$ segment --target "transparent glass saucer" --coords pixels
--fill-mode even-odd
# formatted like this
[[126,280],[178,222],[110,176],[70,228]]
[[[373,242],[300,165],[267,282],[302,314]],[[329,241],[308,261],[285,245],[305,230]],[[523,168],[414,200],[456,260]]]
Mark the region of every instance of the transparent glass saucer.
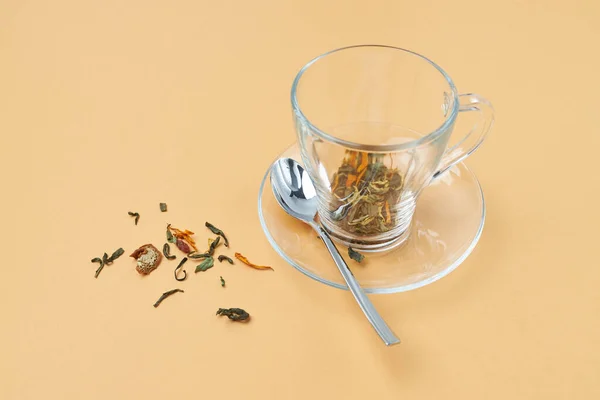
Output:
[[[398,247],[386,252],[363,253],[366,259],[359,264],[349,258],[347,248],[338,244],[338,248],[343,255],[357,280],[367,293],[393,293],[411,290],[427,285],[447,275],[461,264],[473,250],[481,235],[485,218],[485,206],[482,189],[476,177],[464,164],[460,163],[423,190],[418,201],[408,240]],[[259,217],[263,229],[271,245],[287,262],[304,274],[318,281],[340,289],[347,289],[345,283],[321,240],[309,226],[285,213],[278,204],[273,194],[267,169],[260,186],[258,204]],[[301,158],[298,146],[294,144],[278,156],[292,158],[300,162]]]

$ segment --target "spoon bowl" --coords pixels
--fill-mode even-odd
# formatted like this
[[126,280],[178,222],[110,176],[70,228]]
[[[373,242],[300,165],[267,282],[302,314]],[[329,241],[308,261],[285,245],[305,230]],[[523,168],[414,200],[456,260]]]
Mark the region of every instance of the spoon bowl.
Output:
[[274,195],[282,208],[289,214],[296,218],[308,223],[314,220],[317,213],[317,201],[316,192],[312,182],[303,167],[292,159],[288,158],[283,158],[276,161],[273,165],[271,171],[271,181]]

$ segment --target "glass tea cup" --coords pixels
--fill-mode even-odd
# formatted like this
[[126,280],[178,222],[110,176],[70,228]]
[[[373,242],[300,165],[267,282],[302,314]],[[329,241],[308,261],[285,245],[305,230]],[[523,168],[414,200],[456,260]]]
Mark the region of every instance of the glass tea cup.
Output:
[[[291,94],[293,113],[303,163],[316,188],[319,218],[322,225],[339,243],[365,251],[381,251],[390,249],[402,243],[408,238],[417,200],[421,191],[437,177],[468,156],[479,147],[493,124],[493,108],[487,100],[475,94],[459,94],[448,74],[432,61],[417,53],[396,47],[377,45],[360,45],[333,50],[312,60],[301,69],[294,81]],[[478,112],[477,124],[452,146],[447,146],[458,115],[465,112]]]

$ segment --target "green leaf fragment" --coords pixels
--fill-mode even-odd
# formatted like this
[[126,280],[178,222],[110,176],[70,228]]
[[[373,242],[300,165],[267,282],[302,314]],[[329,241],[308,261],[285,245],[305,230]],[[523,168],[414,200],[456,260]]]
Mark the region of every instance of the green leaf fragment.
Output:
[[92,263],[98,263],[100,264],[98,268],[95,273],[95,277],[96,279],[104,266],[104,262],[101,258],[97,257],[91,260]]
[[140,214],[136,212],[130,212],[132,211],[128,212],[129,215],[136,218],[135,219],[134,221],[136,226],[138,223],[138,221],[140,217]]
[[349,247],[348,250],[348,254],[350,258],[360,263],[363,261],[364,257],[364,255],[363,255]]
[[165,243],[163,247],[163,255],[169,260],[177,259],[176,258],[176,256],[170,254],[170,247],[168,243]]
[[115,261],[117,259],[122,255],[124,254],[124,250],[123,248],[119,248],[108,258],[108,262],[111,263]]
[[221,237],[220,236],[216,236],[218,237],[213,241],[211,243],[208,252],[209,255],[214,255],[214,252],[217,246],[219,245]]
[[224,241],[224,245],[227,247],[229,247],[229,243],[227,238],[223,232],[223,231],[219,229],[210,223],[209,222],[205,222],[205,226],[213,233],[222,237],[223,237]]
[[109,257],[107,253],[103,254],[102,258],[97,257],[92,259],[91,262],[100,264],[96,271],[95,272],[95,277],[96,279],[102,270],[103,270],[104,266],[112,264],[115,260],[121,256],[124,252],[123,248],[119,248]]
[[235,321],[241,322],[246,321],[250,319],[250,317],[249,313],[244,310],[240,308],[228,308],[230,309],[219,308],[216,314],[217,315],[222,315],[227,316],[230,320]]
[[209,256],[197,266],[196,267],[195,272],[202,272],[206,271],[214,266],[214,260],[212,256]]
[[188,258],[195,259],[202,259],[206,258],[211,257],[211,254],[207,253],[198,253],[195,252],[188,254]]
[[178,276],[178,272],[188,260],[185,256],[180,262],[178,266],[175,268],[174,273],[175,279],[178,281],[183,281],[187,278],[187,274],[186,270],[183,270],[184,276],[180,278]]
[[94,260],[99,260],[100,264],[100,265],[95,272],[95,277],[96,279],[104,267],[106,263],[107,257],[108,257],[106,253],[104,253],[104,255],[102,259],[96,258],[93,259],[92,262],[99,262]]
[[101,264],[95,272],[95,278],[97,278],[104,267],[104,265],[106,264],[102,263]]
[[229,257],[225,255],[219,255],[218,258],[219,262],[227,261],[231,264],[234,264],[233,260]]
[[167,242],[174,244],[176,244],[177,240],[172,233],[168,227],[166,232]]
[[161,304],[163,300],[172,295],[179,292],[184,293],[184,291],[180,289],[174,289],[163,293],[160,297],[153,305],[156,308]]

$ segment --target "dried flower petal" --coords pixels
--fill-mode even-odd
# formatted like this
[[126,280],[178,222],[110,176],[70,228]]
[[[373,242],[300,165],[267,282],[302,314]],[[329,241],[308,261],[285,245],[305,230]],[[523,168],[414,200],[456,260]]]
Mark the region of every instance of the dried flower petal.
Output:
[[176,228],[171,227],[170,223],[167,228],[168,230],[172,231],[173,236],[184,241],[190,245],[194,250],[194,251],[198,251],[197,247],[196,247],[194,239],[190,236],[194,235],[194,232],[188,230],[182,231]]
[[251,263],[246,257],[239,253],[235,253],[235,257],[241,261],[245,264],[253,268],[260,270],[273,270],[273,268],[269,266],[261,266]]

